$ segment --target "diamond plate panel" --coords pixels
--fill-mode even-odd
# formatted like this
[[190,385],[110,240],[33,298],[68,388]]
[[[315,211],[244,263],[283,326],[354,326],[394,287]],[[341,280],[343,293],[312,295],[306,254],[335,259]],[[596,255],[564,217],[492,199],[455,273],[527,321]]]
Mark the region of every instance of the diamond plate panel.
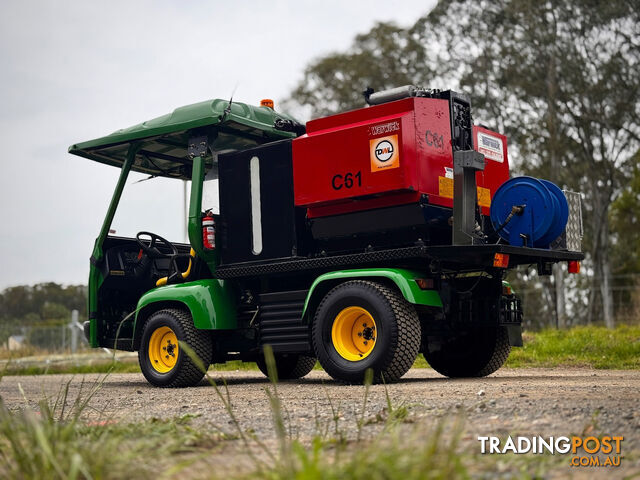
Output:
[[581,194],[577,192],[573,192],[564,190],[564,194],[567,199],[569,207],[569,217],[565,231],[566,237],[566,250],[580,252],[583,235],[583,225],[581,205]]

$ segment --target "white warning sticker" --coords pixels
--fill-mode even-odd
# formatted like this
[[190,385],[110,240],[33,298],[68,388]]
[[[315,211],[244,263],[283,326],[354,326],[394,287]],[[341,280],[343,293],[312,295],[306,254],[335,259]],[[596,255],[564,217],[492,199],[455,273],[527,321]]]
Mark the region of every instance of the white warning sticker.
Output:
[[453,179],[454,177],[454,173],[453,168],[449,167],[444,167],[445,171],[445,178]]
[[503,143],[502,139],[490,135],[483,132],[478,132],[477,144],[478,146],[477,150],[487,158],[499,162],[504,162]]

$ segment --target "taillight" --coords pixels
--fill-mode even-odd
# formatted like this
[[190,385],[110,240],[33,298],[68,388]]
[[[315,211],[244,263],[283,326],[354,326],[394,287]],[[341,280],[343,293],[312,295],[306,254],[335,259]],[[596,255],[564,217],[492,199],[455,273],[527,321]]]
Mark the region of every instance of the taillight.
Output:
[[493,264],[494,267],[503,268],[507,268],[509,264],[509,254],[495,253],[494,257]]

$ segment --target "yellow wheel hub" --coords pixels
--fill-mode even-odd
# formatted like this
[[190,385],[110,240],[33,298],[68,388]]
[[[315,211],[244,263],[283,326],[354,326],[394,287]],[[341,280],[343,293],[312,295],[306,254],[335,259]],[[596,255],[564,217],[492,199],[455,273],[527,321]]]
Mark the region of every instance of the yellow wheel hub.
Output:
[[333,345],[340,356],[349,361],[358,361],[367,357],[373,350],[375,346],[377,334],[376,325],[372,316],[365,308],[354,306],[346,308],[339,313],[334,320],[331,333]]
[[172,370],[176,364],[178,356],[179,350],[177,337],[173,330],[167,326],[163,326],[154,330],[149,340],[148,353],[150,362],[154,369],[161,373],[166,373]]

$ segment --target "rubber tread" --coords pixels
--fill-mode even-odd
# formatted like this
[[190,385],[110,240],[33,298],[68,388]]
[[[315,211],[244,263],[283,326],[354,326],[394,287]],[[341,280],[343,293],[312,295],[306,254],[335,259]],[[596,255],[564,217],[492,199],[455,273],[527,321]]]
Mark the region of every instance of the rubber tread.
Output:
[[491,374],[500,369],[504,364],[508,358],[511,350],[511,346],[509,342],[507,329],[499,327],[497,331],[496,340],[493,350],[489,359],[485,366],[478,371],[475,376],[478,377],[483,377]]
[[[144,340],[147,327],[154,318],[162,314],[172,316],[176,323],[175,329],[178,339],[187,344],[199,358],[207,369],[211,363],[213,354],[213,346],[211,337],[208,331],[197,329],[189,312],[179,309],[163,309],[152,314],[145,323],[143,330],[143,338]],[[174,378],[168,383],[158,383],[148,376],[143,366],[144,358],[147,354],[148,345],[144,341],[138,352],[139,360],[143,373],[149,382],[157,386],[165,388],[174,388],[194,386],[200,382],[205,374],[181,348],[180,355],[175,367],[178,371]]]
[[[374,369],[373,383],[385,382],[390,383],[399,380],[412,366],[419,352],[421,339],[421,328],[418,316],[413,306],[406,301],[403,296],[394,290],[376,282],[361,280],[353,280],[341,284],[333,288],[323,299],[317,309],[313,324],[312,334],[316,355],[324,369],[335,379],[348,383],[360,383],[364,378],[364,370],[357,376],[347,375],[327,362],[322,353],[317,347],[315,339],[321,336],[319,331],[323,326],[323,321],[333,321],[333,319],[321,319],[319,316],[327,302],[333,302],[340,294],[341,290],[357,286],[370,293],[380,296],[387,304],[391,317],[391,321],[395,323],[395,328],[389,328],[391,337],[389,343],[390,347],[384,354],[382,359]],[[380,322],[384,319],[376,318],[376,322]]]
[[[276,355],[275,358],[277,375],[279,380],[288,380],[301,378],[307,375],[315,366],[317,358],[304,355],[293,355],[282,356]],[[269,375],[267,367],[264,358],[261,358],[256,361],[258,367],[263,374],[268,377]]]
[[463,361],[456,357],[464,347],[451,344],[447,347],[453,349],[451,356],[441,351],[431,354],[427,349],[424,354],[427,361],[432,368],[442,375],[453,378],[476,377],[483,377],[491,374],[500,369],[506,361],[511,351],[507,329],[503,327],[497,327],[494,335],[482,338],[477,338],[475,342],[482,342],[478,345],[480,349],[469,353]]

